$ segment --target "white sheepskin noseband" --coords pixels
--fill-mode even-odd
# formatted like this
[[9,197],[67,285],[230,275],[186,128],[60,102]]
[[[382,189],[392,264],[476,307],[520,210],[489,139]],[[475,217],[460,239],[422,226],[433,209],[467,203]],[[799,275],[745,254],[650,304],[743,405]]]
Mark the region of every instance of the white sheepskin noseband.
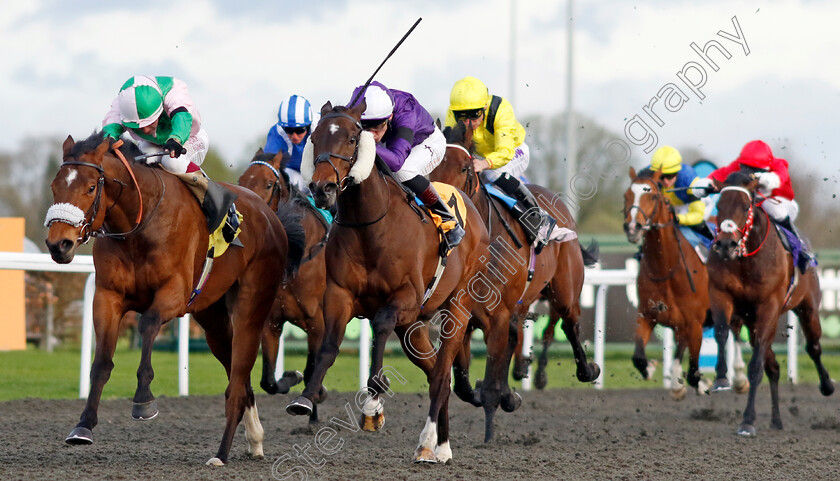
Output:
[[68,203],[58,203],[53,205],[47,210],[44,226],[48,228],[54,222],[62,222],[70,225],[74,227],[79,227],[85,223],[85,214],[80,208]]
[[[375,162],[376,152],[376,144],[372,133],[368,131],[361,131],[358,150],[356,161],[347,176],[353,184],[358,184],[365,180],[371,173]],[[301,174],[305,182],[309,183],[312,179],[314,172],[314,148],[309,137],[306,143],[302,156],[301,165]]]

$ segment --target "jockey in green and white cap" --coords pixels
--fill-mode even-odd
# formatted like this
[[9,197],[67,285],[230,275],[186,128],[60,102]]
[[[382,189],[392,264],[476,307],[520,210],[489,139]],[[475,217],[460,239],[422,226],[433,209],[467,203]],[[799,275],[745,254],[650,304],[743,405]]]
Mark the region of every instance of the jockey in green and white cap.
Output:
[[[200,115],[189,94],[185,82],[171,77],[134,76],[126,81],[120,89],[102,123],[104,134],[117,139],[126,131],[136,140],[143,153],[152,153],[166,150],[171,155],[160,158],[161,164],[165,169],[174,173],[180,173],[196,171],[205,158],[209,145],[209,139],[206,133],[201,127]],[[150,158],[154,163],[158,159]]]

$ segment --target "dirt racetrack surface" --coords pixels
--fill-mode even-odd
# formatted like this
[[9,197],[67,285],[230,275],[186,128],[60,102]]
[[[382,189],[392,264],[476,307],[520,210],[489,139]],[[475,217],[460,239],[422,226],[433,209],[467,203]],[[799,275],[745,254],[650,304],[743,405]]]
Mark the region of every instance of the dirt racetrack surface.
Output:
[[453,459],[449,465],[415,465],[410,461],[428,410],[426,395],[401,393],[385,400],[386,423],[381,432],[369,433],[340,428],[330,440],[328,427],[338,428],[333,418],[348,419],[347,406],[356,418],[359,412],[351,395],[333,393],[321,407],[321,425],[310,429],[305,418],[288,416],[283,409],[291,396],[257,395],[258,410],[265,432],[265,459],[249,459],[243,425],[239,426],[228,465],[217,469],[203,465],[217,450],[224,424],[224,397],[159,398],[160,416],[146,423],[130,419],[130,400],[103,401],[92,446],[68,446],[62,441],[79,419],[83,400],[51,401],[33,399],[0,403],[0,480],[63,479],[245,479],[416,480],[457,479],[471,480],[594,479],[701,479],[706,480],[773,479],[837,479],[840,468],[840,418],[836,396],[822,398],[815,386],[780,385],[783,431],[770,430],[770,402],[766,382],[757,396],[757,438],[742,438],[735,435],[747,397],[729,393],[701,397],[692,393],[682,402],[671,401],[665,390],[554,390],[526,393],[520,411],[496,415],[497,439],[493,444],[483,444],[483,412],[453,397],[450,405]]

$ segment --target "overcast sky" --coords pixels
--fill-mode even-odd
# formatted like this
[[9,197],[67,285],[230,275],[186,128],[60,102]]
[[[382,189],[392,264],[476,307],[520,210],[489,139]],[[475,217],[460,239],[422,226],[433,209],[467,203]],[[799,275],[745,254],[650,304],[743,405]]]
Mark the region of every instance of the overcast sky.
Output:
[[[213,145],[230,162],[245,160],[253,143],[275,122],[278,103],[292,92],[308,97],[318,109],[326,100],[345,103],[354,87],[364,81],[418,16],[424,20],[376,77],[385,85],[413,92],[431,112],[444,112],[453,82],[467,74],[481,78],[494,93],[513,99],[517,115],[562,113],[566,107],[566,2],[561,0],[518,0],[516,13],[517,49],[515,85],[510,85],[510,0],[455,1],[297,1],[147,0],[143,2],[115,2],[111,0],[1,0],[0,13],[0,150],[13,151],[25,136],[45,134],[87,136],[101,121],[120,85],[133,74],[172,75],[187,81]],[[840,37],[836,32],[840,1],[624,1],[588,0],[575,2],[574,107],[616,132],[623,134],[627,121],[639,114],[658,136],[658,145],[694,146],[719,164],[734,159],[745,142],[757,138],[765,139],[779,156],[789,158],[793,168],[812,170],[836,183],[838,171],[840,92]],[[678,112],[668,112],[661,101],[652,108],[665,125],[659,127],[643,109],[670,82],[689,97]],[[698,96],[676,74],[691,61],[703,66],[707,76]],[[716,49],[709,54],[719,68],[716,72],[689,47],[693,41],[701,48],[716,39],[731,57],[727,59]],[[736,18],[747,47],[717,33],[737,34],[732,17]],[[637,149],[634,165],[650,157]],[[696,69],[688,78],[699,79]]]

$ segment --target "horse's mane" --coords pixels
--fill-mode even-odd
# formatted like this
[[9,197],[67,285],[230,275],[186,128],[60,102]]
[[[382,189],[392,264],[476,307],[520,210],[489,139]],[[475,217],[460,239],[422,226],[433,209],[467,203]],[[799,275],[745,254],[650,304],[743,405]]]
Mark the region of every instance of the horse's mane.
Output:
[[745,187],[751,183],[753,179],[750,174],[743,172],[737,171],[728,175],[725,181],[725,185],[729,185]]
[[464,123],[459,122],[453,127],[448,126],[444,128],[443,133],[445,137],[447,143],[462,144],[464,143],[466,132],[466,127]]
[[[94,150],[106,139],[109,141],[109,146],[113,145],[115,140],[109,136],[105,135],[104,131],[94,131],[89,137],[74,144],[71,150],[71,155],[76,158],[80,157],[84,154]],[[138,156],[143,154],[134,142],[124,142],[119,149],[128,159],[133,159]]]
[[648,167],[646,167],[639,171],[637,177],[639,179],[652,179],[653,177],[655,172],[651,169]]

